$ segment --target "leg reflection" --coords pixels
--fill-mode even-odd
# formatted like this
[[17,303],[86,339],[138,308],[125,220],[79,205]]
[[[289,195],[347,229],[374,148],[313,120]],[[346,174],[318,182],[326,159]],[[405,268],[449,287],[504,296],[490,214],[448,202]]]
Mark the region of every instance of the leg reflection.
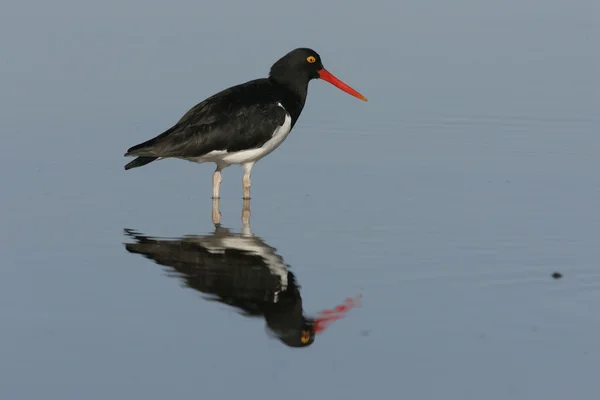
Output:
[[250,222],[251,215],[250,210],[250,199],[244,199],[243,201],[243,205],[241,218],[242,222],[242,235],[246,236],[250,236],[252,235],[251,231]]

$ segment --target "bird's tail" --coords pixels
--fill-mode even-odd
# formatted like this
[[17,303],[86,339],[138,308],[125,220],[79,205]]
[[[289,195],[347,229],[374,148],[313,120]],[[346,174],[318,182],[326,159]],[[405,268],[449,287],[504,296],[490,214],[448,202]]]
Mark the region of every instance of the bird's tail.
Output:
[[124,166],[125,170],[128,170],[134,168],[140,167],[152,162],[159,158],[160,157],[158,157],[139,156],[141,157],[138,157]]

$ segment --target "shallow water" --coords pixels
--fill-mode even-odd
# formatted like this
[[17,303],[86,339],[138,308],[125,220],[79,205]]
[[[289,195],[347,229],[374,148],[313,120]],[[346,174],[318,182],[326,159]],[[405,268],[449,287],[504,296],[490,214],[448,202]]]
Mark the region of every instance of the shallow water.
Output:
[[[389,397],[420,399],[596,399],[599,392],[600,217],[599,55],[594,46],[599,36],[597,6],[589,2],[509,1],[495,4],[428,1],[413,5],[378,1],[282,4],[274,1],[223,4],[180,1],[161,3],[135,1],[90,3],[61,0],[54,2],[7,2],[0,17],[0,44],[3,49],[0,108],[2,186],[0,296],[0,398],[5,399],[77,399],[194,397],[224,399],[242,396],[353,399]],[[364,104],[322,81],[311,82],[306,109],[285,144],[254,167],[252,201],[243,205],[240,167],[224,170],[219,226],[213,226],[211,191],[212,166],[169,160],[124,172],[124,150],[169,128],[192,105],[222,88],[267,74],[271,62],[296,46],[311,46],[321,54],[327,68],[370,99]],[[291,347],[276,337],[305,319],[324,318],[321,331],[303,347]],[[222,252],[223,240],[252,242],[254,253]],[[280,269],[265,271],[260,257],[268,253]]]

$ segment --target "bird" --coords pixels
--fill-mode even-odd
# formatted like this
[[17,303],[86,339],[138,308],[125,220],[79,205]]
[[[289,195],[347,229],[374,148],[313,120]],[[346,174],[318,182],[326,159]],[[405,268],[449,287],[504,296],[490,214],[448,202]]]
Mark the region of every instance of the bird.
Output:
[[297,48],[284,55],[271,66],[268,77],[253,80],[224,89],[192,107],[170,128],[153,138],[128,149],[124,156],[137,158],[125,165],[125,170],[140,167],[160,159],[175,158],[198,163],[213,162],[217,165],[213,175],[213,198],[220,199],[220,185],[222,181],[222,170],[231,165],[237,164],[242,166],[244,171],[242,182],[244,200],[250,198],[251,172],[255,163],[279,147],[295,125],[305,105],[309,82],[314,79],[322,79],[360,100],[367,101],[365,97],[324,68],[320,54],[309,48]]
[[202,293],[205,300],[213,301],[230,306],[245,317],[265,319],[266,333],[289,347],[300,348],[312,345],[317,335],[323,333],[332,323],[345,317],[352,309],[360,306],[361,296],[346,299],[343,304],[330,309],[323,310],[313,316],[305,315],[299,285],[297,279],[276,249],[252,233],[249,220],[243,220],[241,233],[236,233],[218,223],[214,224],[214,230],[211,234],[181,236],[173,238],[162,238],[146,235],[134,229],[124,229],[128,241],[123,245],[130,254],[138,254],[162,266],[167,267],[167,275],[181,279],[187,287]]

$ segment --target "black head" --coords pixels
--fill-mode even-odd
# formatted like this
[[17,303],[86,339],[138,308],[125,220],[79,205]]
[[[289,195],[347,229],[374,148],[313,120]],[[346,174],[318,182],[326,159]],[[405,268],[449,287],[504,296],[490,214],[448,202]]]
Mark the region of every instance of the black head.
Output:
[[269,77],[273,80],[281,84],[294,88],[301,88],[305,91],[309,81],[313,79],[322,79],[330,83],[349,94],[362,100],[367,101],[364,96],[337,78],[324,68],[320,55],[314,50],[307,48],[297,48],[284,56],[274,63],[270,71]]
[[320,55],[312,49],[306,48],[299,48],[290,52],[275,62],[271,68],[270,77],[277,79],[278,78],[288,79],[291,78],[303,78],[307,81],[318,78],[319,74],[318,71],[323,68]]
[[282,342],[291,347],[301,348],[309,346],[313,344],[315,340],[315,336],[324,332],[332,322],[342,319],[352,309],[359,306],[362,296],[359,295],[353,298],[347,298],[343,303],[331,309],[320,311],[316,317],[308,317],[302,316],[302,323],[297,327],[284,331],[280,329],[278,332],[273,332]]

